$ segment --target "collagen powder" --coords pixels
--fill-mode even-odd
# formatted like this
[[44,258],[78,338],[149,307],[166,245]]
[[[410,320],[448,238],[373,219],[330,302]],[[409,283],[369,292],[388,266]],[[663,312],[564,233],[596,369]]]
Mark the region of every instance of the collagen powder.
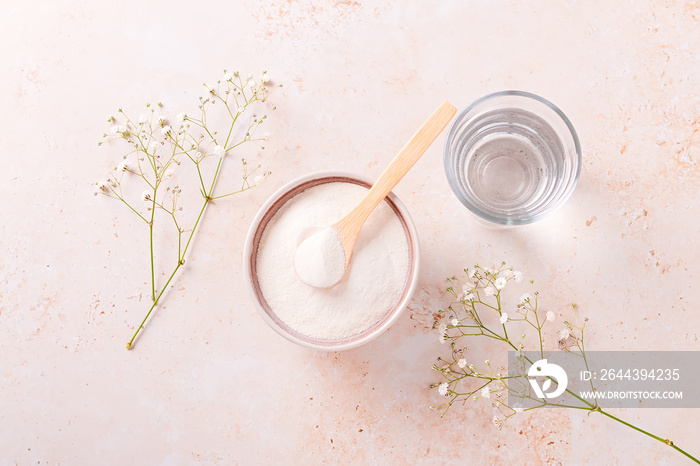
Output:
[[323,229],[307,238],[297,247],[294,258],[294,265],[297,276],[308,285],[320,288],[331,287],[340,281],[344,274],[346,258],[344,249],[338,231],[332,227]]
[[[256,265],[258,282],[266,302],[279,319],[291,328],[306,336],[322,339],[341,339],[358,334],[371,327],[389,312],[401,297],[409,273],[409,253],[407,237],[400,219],[386,201],[382,201],[369,217],[361,230],[354,247],[352,259],[340,282],[329,288],[318,288],[307,285],[298,278],[294,265],[294,259],[297,248],[305,239],[329,227],[355,207],[367,193],[367,188],[352,183],[332,182],[311,187],[287,201],[275,214],[265,228],[258,248]],[[324,258],[314,258],[301,262],[307,265]],[[326,259],[333,261],[337,255],[331,251]],[[305,271],[313,276],[314,271]]]

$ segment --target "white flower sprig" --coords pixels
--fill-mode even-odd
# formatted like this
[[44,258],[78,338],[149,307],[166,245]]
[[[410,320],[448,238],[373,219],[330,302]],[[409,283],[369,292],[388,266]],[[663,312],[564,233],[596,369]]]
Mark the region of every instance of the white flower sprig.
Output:
[[[437,389],[438,395],[449,400],[430,409],[442,409],[442,418],[454,403],[477,402],[481,399],[488,399],[497,414],[493,416],[492,423],[500,429],[509,418],[520,413],[543,407],[551,403],[532,397],[517,388],[513,388],[507,383],[518,381],[527,387],[528,379],[522,363],[512,374],[504,367],[495,369],[489,359],[482,364],[468,362],[467,347],[462,339],[484,337],[503,343],[507,351],[516,351],[516,359],[521,363],[527,359],[523,353],[526,334],[516,339],[507,333],[514,323],[537,332],[540,355],[544,355],[543,329],[546,323],[555,322],[557,315],[551,311],[544,312],[538,308],[538,292],[522,294],[515,308],[515,315],[511,316],[503,309],[509,309],[502,301],[502,290],[511,282],[519,283],[524,275],[503,263],[497,268],[483,268],[478,265],[471,269],[465,269],[466,279],[450,278],[447,290],[455,299],[447,309],[439,310],[433,326],[441,344],[449,343],[451,353],[449,358],[438,357],[438,363],[431,366],[441,377],[441,381],[430,386]],[[559,349],[576,353],[587,363],[584,342],[584,327],[588,319],[579,320],[577,306],[572,304],[576,322],[564,321],[564,327],[557,332]],[[565,390],[580,402],[582,406],[573,406],[556,403],[561,407],[587,410],[601,414],[667,445],[699,464],[699,460],[677,446],[670,440],[654,435],[619,418],[604,410],[594,402],[583,399],[571,390]],[[525,409],[517,404],[509,407],[506,398],[510,394],[521,399],[527,398],[537,404]]]
[[[256,174],[261,165],[250,170],[246,161],[242,160],[243,176],[240,188],[226,194],[215,195],[215,190],[224,158],[243,143],[253,143],[264,149],[262,145],[267,136],[257,136],[258,129],[268,117],[264,114],[242,117],[243,113],[249,113],[262,102],[266,102],[272,91],[282,85],[273,86],[264,71],[259,79],[242,79],[239,73],[224,71],[224,77],[213,86],[205,86],[208,95],[199,98],[197,117],[180,112],[173,122],[162,112],[162,104],[146,105],[146,111],[136,119],[130,119],[120,107],[118,117],[113,116],[108,119],[111,129],[98,144],[113,140],[125,141],[131,149],[106,179],[95,184],[95,195],[102,195],[120,201],[148,227],[150,250],[151,288],[151,307],[125,347],[131,349],[136,338],[178,271],[185,263],[185,258],[208,205],[216,200],[245,191],[264,181],[270,172]],[[156,216],[156,210],[165,213],[177,233],[177,255],[167,280],[163,286],[157,288],[154,254],[154,225],[160,216]],[[196,172],[198,184],[197,189],[201,195],[202,203],[190,226],[183,225],[183,207],[180,202],[182,188],[173,181],[183,163]],[[218,103],[224,107],[226,121],[208,122],[208,108]],[[142,192],[138,203],[129,195],[126,185],[139,184]],[[221,137],[214,126],[224,128]]]

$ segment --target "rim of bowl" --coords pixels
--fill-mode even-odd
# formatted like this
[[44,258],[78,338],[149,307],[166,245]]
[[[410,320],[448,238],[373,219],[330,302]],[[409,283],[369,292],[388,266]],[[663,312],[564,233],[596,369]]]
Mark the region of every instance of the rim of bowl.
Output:
[[[547,217],[561,207],[573,193],[580,177],[582,162],[582,156],[580,142],[576,131],[568,117],[555,105],[545,98],[529,92],[516,90],[506,90],[487,94],[474,101],[459,114],[453,122],[446,138],[443,153],[443,165],[448,182],[453,192],[463,205],[476,215],[483,219],[497,224],[513,226],[529,224]],[[544,212],[526,219],[521,219],[514,222],[504,218],[492,216],[480,210],[474,206],[463,196],[450,175],[451,170],[450,165],[449,147],[454,138],[455,131],[458,125],[471,110],[486,101],[503,96],[514,96],[528,98],[543,104],[553,110],[566,126],[573,139],[576,155],[576,170],[573,177],[566,183],[573,185],[572,189],[568,190],[554,205]]]
[[243,255],[246,286],[256,308],[265,322],[279,334],[289,340],[302,346],[318,350],[333,351],[345,350],[363,345],[380,335],[397,320],[409,303],[417,287],[420,261],[420,247],[416,227],[406,207],[392,191],[386,198],[402,224],[407,237],[409,249],[409,273],[401,296],[394,307],[390,310],[373,326],[356,335],[341,339],[329,340],[308,337],[290,328],[279,319],[265,301],[257,281],[254,269],[258,246],[267,223],[284,204],[296,195],[314,186],[331,182],[348,182],[370,188],[374,182],[364,176],[349,172],[333,170],[325,170],[307,174],[290,181],[273,193],[260,208],[252,222],[245,240]]

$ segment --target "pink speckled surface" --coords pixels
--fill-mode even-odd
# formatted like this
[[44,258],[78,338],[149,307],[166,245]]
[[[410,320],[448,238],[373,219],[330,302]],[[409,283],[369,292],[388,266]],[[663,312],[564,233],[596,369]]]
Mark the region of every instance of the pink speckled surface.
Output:
[[[346,1],[137,2],[19,1],[0,1],[0,215],[0,464],[317,464],[685,464],[677,453],[602,417],[554,410],[523,415],[499,432],[490,424],[491,408],[485,404],[453,410],[443,419],[426,407],[438,401],[430,366],[443,349],[429,330],[434,312],[447,302],[444,279],[476,261],[486,265],[506,259],[536,281],[544,305],[560,313],[573,300],[589,319],[588,349],[697,350],[700,330],[697,233],[700,225],[700,4],[696,1],[448,1],[444,2]],[[289,343],[265,325],[249,299],[242,280],[241,251],[246,231],[258,207],[277,187],[298,176],[318,169],[341,169],[374,176],[431,111],[446,98],[461,109],[482,94],[512,88],[538,93],[558,105],[571,119],[582,141],[584,164],[579,186],[563,209],[540,223],[515,229],[493,229],[478,222],[452,195],[442,171],[442,135],[394,191],[410,210],[421,238],[423,261],[419,289],[407,311],[389,331],[366,346],[341,353],[313,352]],[[118,159],[121,150],[96,146],[117,106],[138,113],[146,101],[160,100],[173,109],[195,103],[202,82],[217,79],[224,68],[256,73],[264,69],[284,85],[268,127],[272,138],[259,160],[274,173],[264,185],[210,209],[184,272],[133,351],[123,349],[147,303],[147,235],[119,204],[92,196],[92,186]],[[696,410],[626,410],[619,415],[698,453]]]

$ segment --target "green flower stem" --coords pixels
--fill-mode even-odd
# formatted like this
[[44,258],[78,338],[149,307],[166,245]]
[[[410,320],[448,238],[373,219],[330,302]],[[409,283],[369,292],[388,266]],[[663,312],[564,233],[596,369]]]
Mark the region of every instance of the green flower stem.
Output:
[[154,309],[158,303],[161,297],[167,288],[170,282],[180,268],[181,264],[179,261],[178,264],[168,279],[165,285],[155,299],[144,319],[136,330],[130,341],[127,343],[126,348],[127,350],[131,349],[134,342],[137,336],[143,327],[145,323]]
[[151,279],[152,291],[152,299],[155,303],[156,298],[155,285],[155,271],[154,260],[153,231],[155,212],[155,190],[154,192],[150,222],[148,222],[149,228],[150,254]]
[[690,454],[676,445],[669,439],[664,439],[631,424],[607,412],[606,412],[599,408],[592,410],[599,412],[604,415],[633,429],[648,436],[661,442],[669,446],[680,453],[684,455],[697,464],[700,464],[700,460]]
[[196,231],[198,225],[210,201],[206,196],[205,200],[187,241],[181,255],[179,255],[178,261],[176,266],[158,295],[154,299],[153,303],[146,315],[136,330],[131,339],[126,346],[127,350],[131,349],[136,338],[143,327],[162,296],[167,289],[169,284],[179,269],[185,263],[184,258]]

